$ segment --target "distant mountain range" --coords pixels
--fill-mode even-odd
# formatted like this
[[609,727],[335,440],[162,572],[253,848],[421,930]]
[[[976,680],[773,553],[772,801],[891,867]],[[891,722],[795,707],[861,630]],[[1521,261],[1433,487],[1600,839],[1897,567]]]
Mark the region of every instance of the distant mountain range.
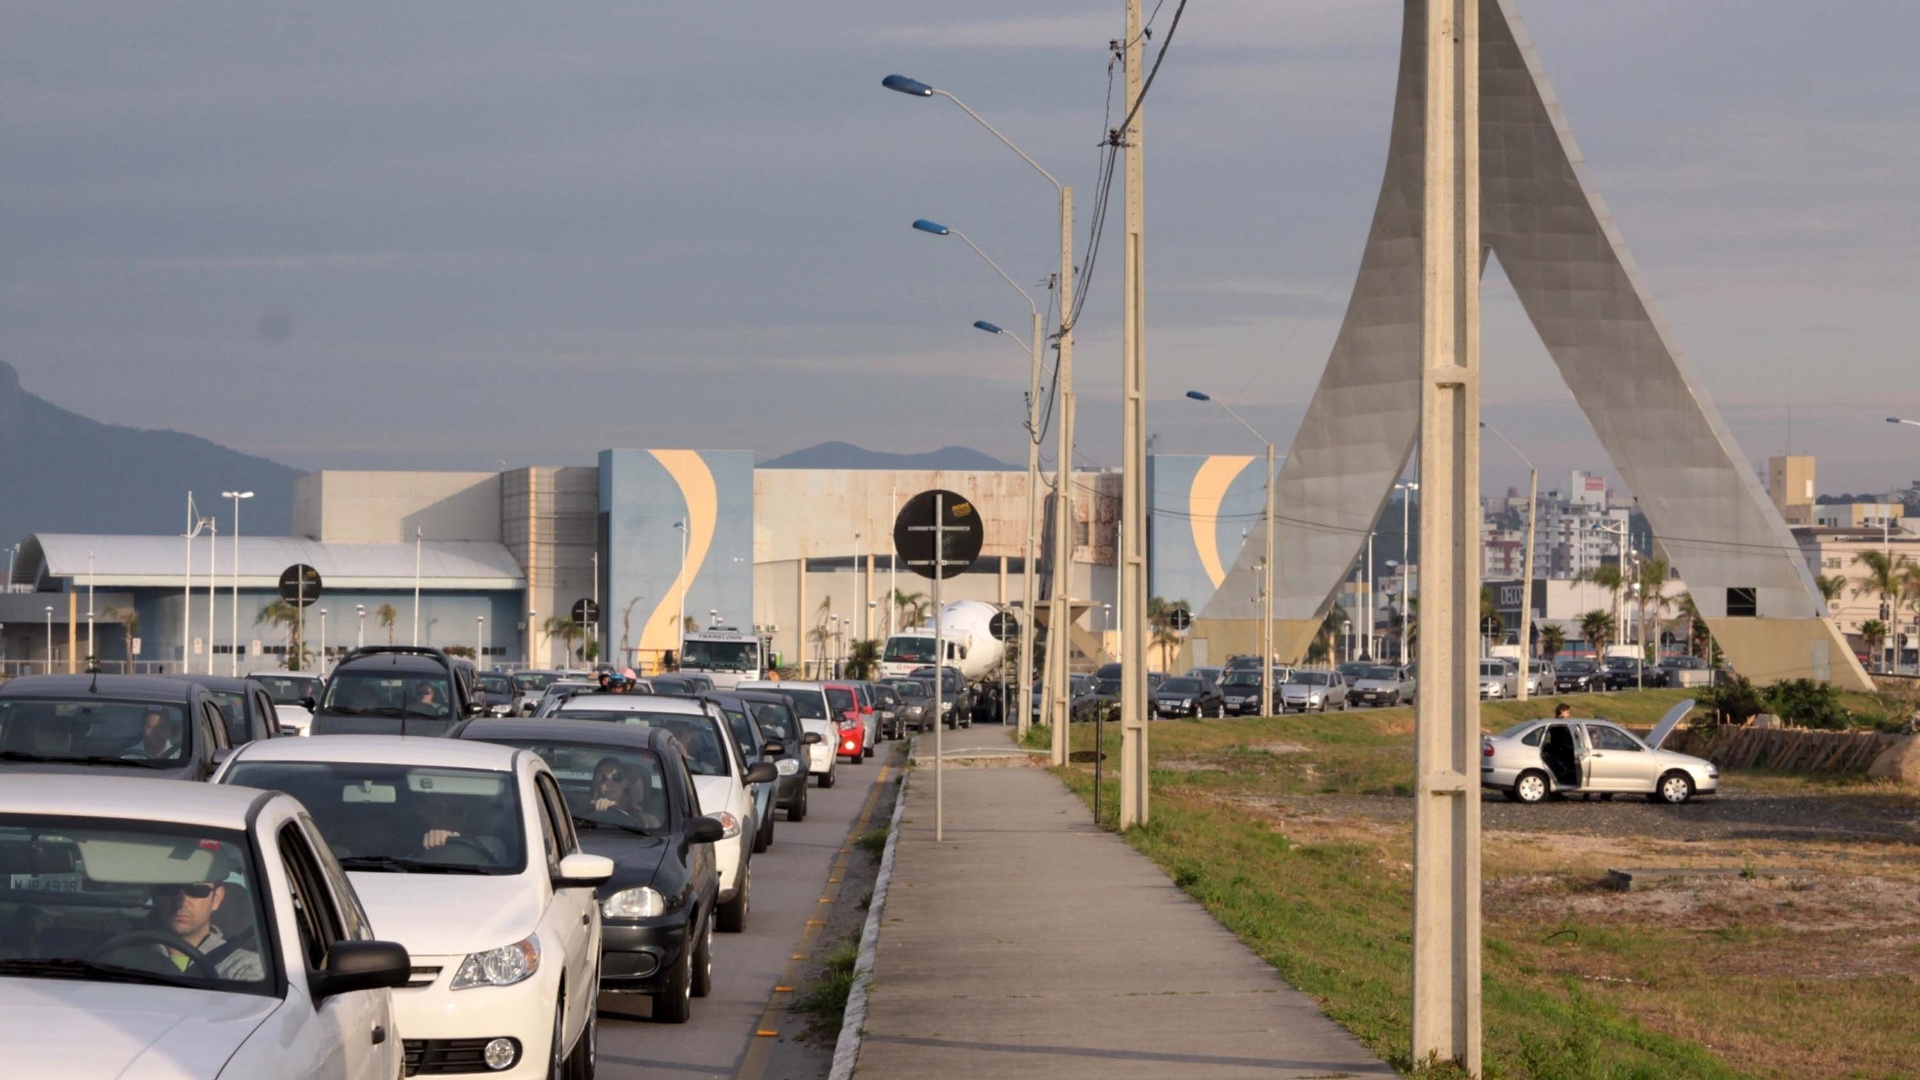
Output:
[[877,469],[920,470],[971,470],[984,471],[1011,470],[1017,468],[972,449],[954,446],[918,454],[875,451],[844,442],[827,442],[759,463],[757,467],[772,469]]
[[85,532],[153,535],[180,532],[185,528],[186,494],[192,490],[203,514],[218,514],[222,533],[231,525],[231,501],[220,498],[222,490],[252,490],[240,519],[243,534],[287,535],[292,525],[293,482],[299,470],[234,451],[198,437],[170,430],[149,430],[101,423],[61,408],[23,390],[14,367],[0,361],[0,546],[10,546],[34,532]]

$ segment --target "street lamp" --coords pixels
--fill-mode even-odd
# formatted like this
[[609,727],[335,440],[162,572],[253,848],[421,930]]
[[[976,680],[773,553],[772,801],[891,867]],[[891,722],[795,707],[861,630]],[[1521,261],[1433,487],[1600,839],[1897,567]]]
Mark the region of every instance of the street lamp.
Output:
[[1186,397],[1192,400],[1217,404],[1265,445],[1266,469],[1264,505],[1265,549],[1262,564],[1262,609],[1260,643],[1262,662],[1261,699],[1261,716],[1272,716],[1272,683],[1271,670],[1274,650],[1273,631],[1275,491],[1275,445],[1249,424],[1230,406],[1201,391],[1191,390],[1186,392]]
[[46,619],[46,651],[44,671],[49,674],[52,672],[53,652],[53,636],[52,625],[53,607],[49,605],[45,607]]
[[1531,600],[1534,559],[1535,531],[1537,512],[1537,468],[1503,433],[1483,420],[1480,427],[1491,432],[1517,457],[1530,469],[1529,497],[1522,580],[1522,598],[1519,631],[1519,641],[1523,655],[1522,671],[1516,695],[1518,701],[1527,701],[1529,695],[1528,684],[1533,656],[1531,637]]
[[254,496],[253,492],[227,491],[222,493],[222,497],[232,499],[234,503],[234,523],[231,543],[232,559],[231,603],[231,638],[234,644],[231,654],[230,675],[238,677],[238,588],[240,553],[239,549],[240,533],[240,512],[241,502]]
[[356,637],[356,648],[364,647],[364,625],[366,609],[364,604],[356,604],[356,610],[358,623]]
[[[319,674],[326,674],[327,648],[327,627],[328,609],[317,609],[320,616],[320,637],[317,658]],[[303,664],[305,658],[297,658]],[[236,651],[238,646],[236,640]]]
[[476,616],[476,662],[484,666],[485,650],[485,615]]
[[[1053,573],[1050,621],[1054,647],[1049,650],[1046,699],[1050,720],[1063,734],[1068,717],[1067,678],[1070,571],[1072,546],[1071,479],[1074,438],[1074,402],[1072,365],[1073,299],[1073,267],[1072,188],[1062,184],[1010,140],[952,94],[906,76],[895,74],[883,78],[883,87],[905,95],[923,98],[941,96],[952,102],[1041,175],[1058,193],[1060,260],[1057,297],[1062,317],[1057,339],[1058,359],[1056,371],[1059,407]],[[1038,400],[1038,381],[1030,378],[1030,439],[1038,440],[1038,423],[1033,412]],[[1068,740],[1062,735],[1053,739],[1052,764],[1066,766]],[[1030,462],[1036,462],[1037,446],[1030,454]],[[1030,480],[1028,492],[1033,493],[1038,485]]]
[[527,668],[531,669],[535,668],[536,642],[537,625],[536,623],[537,611],[530,608],[527,612],[527,625],[526,664]]
[[[673,528],[681,532],[681,561],[678,582],[679,603],[678,608],[679,620],[676,625],[675,638],[680,639],[684,634],[686,619],[685,610],[688,587],[690,583],[685,580],[688,555],[688,537],[690,532],[686,519],[675,521]],[[676,648],[676,657],[680,650]],[[804,560],[802,564],[804,570]]]
[[1893,424],[1907,425],[1920,427],[1920,421],[1895,417],[1888,417],[1887,422]]

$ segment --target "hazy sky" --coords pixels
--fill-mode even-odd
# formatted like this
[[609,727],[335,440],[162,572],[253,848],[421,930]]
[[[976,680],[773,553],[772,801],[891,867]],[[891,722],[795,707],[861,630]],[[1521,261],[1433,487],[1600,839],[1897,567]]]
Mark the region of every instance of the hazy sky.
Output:
[[[24,3],[7,1],[0,59],[0,347],[29,390],[104,421],[189,431],[300,467],[456,467],[585,462],[601,446],[749,447],[766,457],[832,438],[903,451],[960,443],[1020,461],[1025,362],[1014,345],[968,328],[977,317],[1026,331],[1026,305],[961,245],[907,229],[921,215],[965,230],[1022,282],[1039,282],[1058,260],[1052,189],[951,105],[883,92],[880,77],[902,71],[957,93],[1091,201],[1118,0],[768,3]],[[1525,15],[1599,185],[1677,333],[1751,459],[1783,448],[1790,405],[1795,446],[1820,455],[1825,490],[1920,479],[1920,430],[1884,424],[1889,413],[1920,414],[1920,70],[1911,62],[1920,9],[1912,0],[1614,0],[1525,0]],[[1396,68],[1400,5],[1390,0],[1192,0],[1146,111],[1150,423],[1162,451],[1250,450],[1250,439],[1179,395],[1196,385],[1230,400],[1284,443],[1315,384],[1343,310],[1379,183]],[[1605,460],[1502,281],[1486,293],[1487,413],[1551,472]],[[1096,463],[1116,460],[1118,257],[1100,266],[1078,340],[1083,452]],[[1488,450],[1490,487],[1520,478]]]

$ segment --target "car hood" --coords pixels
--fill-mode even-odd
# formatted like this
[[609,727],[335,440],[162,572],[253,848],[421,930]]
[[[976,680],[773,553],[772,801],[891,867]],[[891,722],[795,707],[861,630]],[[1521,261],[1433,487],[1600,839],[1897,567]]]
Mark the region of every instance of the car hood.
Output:
[[615,865],[613,876],[599,890],[599,895],[605,896],[622,889],[648,885],[653,881],[666,855],[669,836],[642,836],[605,826],[579,830],[582,851],[612,859]]
[[517,942],[533,932],[542,914],[543,891],[524,875],[416,874],[351,871],[347,873],[380,939],[399,942],[415,957],[462,955]]
[[1376,691],[1397,689],[1399,684],[1396,680],[1373,679],[1361,679],[1352,684],[1352,689],[1359,691]]
[[1326,687],[1303,684],[1285,684],[1280,689],[1281,693],[1286,696],[1294,697],[1326,692]]
[[1649,734],[1646,740],[1647,746],[1658,751],[1665,740],[1696,704],[1694,699],[1686,699],[1676,704],[1661,720]]
[[0,1046],[6,1047],[6,1074],[25,1077],[59,1077],[63,1080],[199,1080],[216,1075],[238,1047],[281,1003],[279,999],[258,995],[169,987],[30,978],[0,978]]
[[10,772],[20,772],[44,774],[67,774],[101,776],[126,776],[143,778],[194,781],[200,778],[197,766],[191,762],[178,766],[163,768],[125,767],[96,765],[79,763],[35,762],[9,762],[0,763],[0,776]]
[[739,813],[734,802],[739,786],[733,777],[703,776],[693,776],[695,788],[703,814],[715,814],[725,809]]

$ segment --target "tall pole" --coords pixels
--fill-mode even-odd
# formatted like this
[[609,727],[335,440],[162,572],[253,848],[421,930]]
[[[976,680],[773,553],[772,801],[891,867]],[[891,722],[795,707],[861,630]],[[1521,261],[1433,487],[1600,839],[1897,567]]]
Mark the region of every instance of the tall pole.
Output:
[[1363,621],[1364,643],[1362,650],[1362,659],[1372,661],[1375,657],[1374,638],[1375,614],[1374,541],[1374,533],[1370,531],[1367,539],[1365,571],[1363,577],[1365,588],[1363,596]]
[[[943,772],[944,690],[945,674],[944,625],[942,591],[947,551],[944,494],[936,491],[934,502],[934,571],[932,589],[932,599],[936,648],[934,664],[935,703],[934,707],[935,765],[934,771],[936,804],[935,835],[936,843],[943,842],[944,809],[943,796]],[[958,722],[958,703],[955,704],[955,717]]]
[[[889,555],[888,573],[887,618],[887,630],[889,640],[896,630],[895,620],[897,607],[896,601],[897,593],[897,552]],[[889,520],[897,519],[899,510],[897,494],[897,486],[890,488],[890,498],[891,512]]]
[[1061,263],[1060,291],[1061,319],[1056,376],[1059,385],[1057,433],[1051,597],[1047,659],[1048,681],[1047,691],[1048,721],[1053,727],[1051,761],[1054,766],[1065,766],[1069,759],[1070,724],[1069,673],[1071,604],[1069,599],[1073,550],[1072,474],[1075,396],[1072,389],[1073,276],[1072,253],[1072,188],[1066,185],[1059,188]]
[[234,521],[233,534],[230,546],[232,555],[231,616],[231,635],[234,647],[231,653],[230,675],[238,676],[239,641],[238,630],[238,589],[240,554],[240,509],[242,500],[253,497],[253,492],[228,491],[221,494],[234,500]]
[[416,526],[416,561],[414,579],[412,613],[412,645],[419,646],[421,554],[423,538],[423,529]]
[[323,608],[318,610],[321,618],[317,666],[318,673],[325,675],[326,670],[327,640],[327,626],[328,610]]
[[1421,603],[1423,654],[1417,692],[1411,1059],[1452,1061],[1473,1077],[1482,1074],[1480,883],[1479,709],[1475,641],[1479,587],[1479,278],[1482,262],[1479,210],[1479,0],[1425,0],[1426,56],[1420,482],[1423,490]]
[[1146,824],[1149,815],[1147,722],[1149,715],[1146,614],[1146,425],[1144,335],[1143,162],[1141,96],[1141,17],[1139,0],[1127,0],[1123,47],[1128,120],[1119,152],[1123,154],[1124,244],[1122,335],[1123,382],[1122,451],[1123,492],[1122,515],[1124,541],[1120,579],[1122,680],[1119,828]]
[[1266,488],[1263,513],[1265,533],[1263,558],[1261,652],[1261,716],[1273,716],[1273,626],[1275,538],[1275,446],[1270,440],[1266,444]]
[[1531,604],[1537,512],[1537,470],[1530,466],[1528,517],[1523,562],[1522,599],[1519,632],[1523,658],[1522,672],[1518,692],[1518,699],[1523,702],[1529,699],[1528,683],[1532,673],[1531,667],[1533,662]]
[[862,567],[860,553],[860,543],[863,533],[856,531],[853,535],[853,569],[854,573],[853,592],[853,604],[856,610],[849,620],[855,624],[854,633],[856,642],[866,637],[864,594],[862,584]]
[[[1043,318],[1036,306],[1031,315],[1031,353],[1027,427],[1027,515],[1023,552],[1023,599],[1019,645],[1019,693],[1016,724],[1017,735],[1024,741],[1032,720],[1030,697],[1036,674],[1033,657],[1037,584],[1035,567],[1039,538],[1040,381],[1043,356]],[[1006,707],[1014,708],[1010,695]]]
[[199,522],[191,490],[187,496],[187,518],[185,535],[186,545],[186,568],[183,580],[183,610],[181,647],[182,653],[180,673],[190,673],[191,620],[193,563],[193,542],[199,531]]
[[[87,640],[88,668],[97,670],[98,665],[95,644],[94,622],[95,616],[94,591],[94,552],[89,550],[88,561]],[[1897,629],[1897,613],[1894,621]]]
[[50,674],[52,670],[54,654],[54,642],[52,624],[53,608],[50,604],[45,607],[46,617],[46,642],[44,668],[44,673]]
[[210,517],[208,521],[210,540],[208,594],[208,622],[206,675],[214,675],[214,643],[216,620],[215,614],[217,561],[217,522]]

